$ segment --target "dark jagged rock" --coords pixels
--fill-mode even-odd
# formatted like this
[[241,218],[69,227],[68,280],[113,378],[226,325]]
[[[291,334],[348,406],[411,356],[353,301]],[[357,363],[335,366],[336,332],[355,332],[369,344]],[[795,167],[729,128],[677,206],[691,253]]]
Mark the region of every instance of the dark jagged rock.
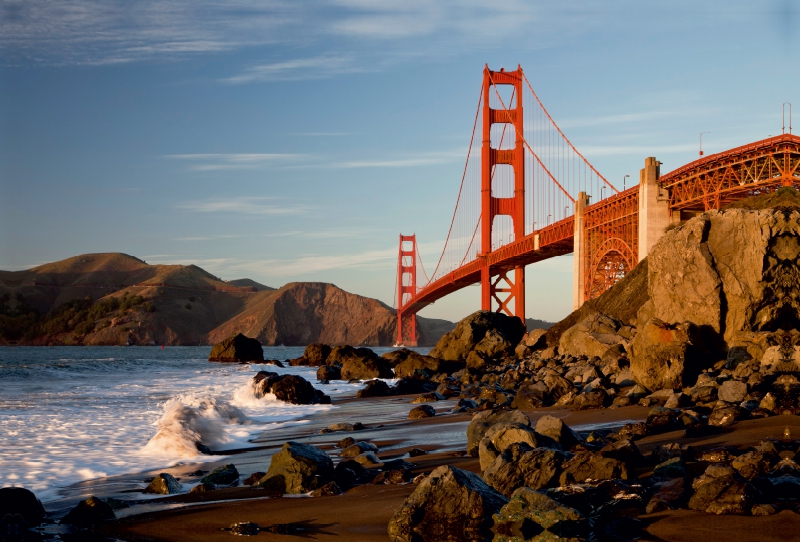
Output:
[[519,487],[526,487],[537,489],[558,485],[558,479],[561,473],[563,464],[570,458],[569,454],[556,450],[541,448],[532,448],[524,443],[513,443],[483,472],[484,478],[489,485],[508,497]]
[[314,388],[312,384],[300,376],[288,374],[284,375],[280,375],[272,372],[261,371],[255,375],[253,379],[259,397],[270,393],[274,394],[277,399],[294,404],[330,404],[330,398],[321,391]]
[[316,375],[317,380],[322,382],[332,380],[341,380],[341,367],[337,365],[321,365],[318,369]]
[[703,475],[694,480],[692,486],[694,493],[687,504],[690,509],[703,511],[716,514],[742,514],[749,510],[753,499],[753,489],[743,477],[731,467],[727,465],[714,464],[709,466]]
[[444,361],[431,356],[425,356],[415,352],[411,351],[404,360],[394,366],[394,373],[397,378],[419,378],[427,380],[435,374],[444,373],[451,373],[463,368],[463,364],[451,361]]
[[326,453],[317,447],[290,441],[284,444],[280,452],[273,456],[267,473],[254,487],[276,490],[284,493],[293,494],[306,493],[320,487],[333,480],[334,472],[333,463]]
[[332,348],[328,345],[320,343],[312,343],[307,346],[304,351],[303,357],[308,361],[308,365],[313,366],[319,366],[327,363],[327,359],[331,352]]
[[201,479],[201,483],[214,485],[215,486],[231,486],[239,480],[239,473],[234,464],[226,464],[228,465],[221,466],[215,469]]
[[336,466],[334,470],[334,478],[338,486],[344,488],[348,488],[356,484],[369,481],[374,475],[359,463],[353,460],[347,460],[345,461],[340,461]]
[[27,489],[20,487],[6,487],[0,489],[0,519],[6,516],[12,516],[19,515],[26,526],[32,527],[37,526],[42,522],[46,514],[41,502],[36,497],[34,493]]
[[379,378],[393,378],[394,374],[388,363],[383,359],[373,355],[374,357],[364,356],[366,357],[356,357],[348,358],[342,362],[341,373],[342,380],[365,380]]
[[82,501],[66,515],[61,519],[61,523],[82,526],[92,525],[106,521],[115,519],[115,515],[113,510],[109,504],[94,496],[93,496],[83,501]]
[[222,341],[214,346],[209,356],[209,361],[246,363],[255,361],[259,362],[264,360],[263,351],[262,347],[258,340],[246,337],[241,332]]
[[466,540],[485,540],[491,538],[492,517],[509,501],[491,488],[478,475],[449,466],[441,466],[434,470],[430,476],[426,477],[400,507],[390,521],[388,527],[389,538],[394,542],[458,542]]
[[143,491],[144,493],[159,494],[164,494],[164,495],[181,493],[183,491],[181,483],[168,473],[159,473]]
[[578,452],[570,459],[562,465],[562,472],[559,479],[560,485],[566,485],[585,482],[588,480],[629,479],[629,474],[626,464],[623,462],[613,458],[604,456],[603,454],[591,452]]
[[511,404],[512,408],[518,409],[531,410],[551,405],[553,402],[550,396],[548,386],[543,382],[536,382],[534,383],[527,383],[519,388],[514,399]]
[[357,392],[356,396],[357,398],[380,397],[388,396],[393,394],[393,391],[387,383],[382,380],[375,379],[367,382],[365,387]]

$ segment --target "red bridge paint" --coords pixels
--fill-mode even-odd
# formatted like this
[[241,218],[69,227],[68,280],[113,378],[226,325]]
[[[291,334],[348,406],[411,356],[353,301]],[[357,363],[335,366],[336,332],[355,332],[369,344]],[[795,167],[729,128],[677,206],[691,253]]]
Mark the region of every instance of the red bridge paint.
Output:
[[[548,114],[520,67],[513,71],[491,71],[486,66],[470,144],[455,209],[444,248],[431,277],[427,275],[419,255],[416,236],[400,236],[397,288],[398,344],[417,345],[415,314],[427,305],[468,285],[481,284],[481,308],[513,315],[525,320],[524,278],[526,265],[575,251],[576,245],[581,253],[574,278],[581,286],[581,299],[597,298],[639,262],[640,199],[641,185],[619,192],[578,152]],[[656,165],[656,180],[672,224],[734,201],[787,186],[800,187],[800,136],[785,134],[701,158],[660,177]],[[475,139],[479,117],[482,129],[480,143]],[[419,270],[426,281],[418,284]],[[576,232],[580,233],[581,242],[576,244]],[[594,196],[595,204],[584,204]],[[580,215],[576,226],[576,206]],[[505,86],[505,98],[499,91]]]

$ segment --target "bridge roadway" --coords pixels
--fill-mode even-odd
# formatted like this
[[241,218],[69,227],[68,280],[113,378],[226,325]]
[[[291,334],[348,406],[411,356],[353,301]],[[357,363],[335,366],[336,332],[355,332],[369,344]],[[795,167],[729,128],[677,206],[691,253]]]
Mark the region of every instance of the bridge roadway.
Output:
[[490,276],[550,258],[578,251],[581,255],[576,262],[575,308],[585,300],[600,294],[644,258],[667,227],[710,209],[718,209],[727,203],[787,186],[800,187],[800,136],[783,134],[699,159],[660,177],[660,162],[648,157],[640,174],[640,184],[591,205],[576,205],[576,214],[547,226],[478,258],[422,287],[397,312],[403,316],[412,315],[431,303],[467,286],[480,283],[487,268]]

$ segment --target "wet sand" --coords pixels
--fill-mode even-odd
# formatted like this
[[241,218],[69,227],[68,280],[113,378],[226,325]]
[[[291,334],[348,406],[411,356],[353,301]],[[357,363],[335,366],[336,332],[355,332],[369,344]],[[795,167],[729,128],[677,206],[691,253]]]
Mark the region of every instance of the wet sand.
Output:
[[[221,529],[237,522],[253,522],[262,526],[287,523],[301,523],[304,529],[302,536],[262,534],[263,538],[291,541],[312,539],[321,540],[387,541],[386,526],[394,512],[415,488],[413,484],[359,486],[333,497],[281,496],[245,487],[225,489],[201,494],[185,494],[162,498],[122,511],[123,519],[103,527],[106,533],[128,542],[197,540],[202,541],[231,540],[231,534]],[[343,402],[336,416],[266,435],[258,441],[264,446],[257,450],[247,450],[225,461],[235,463],[244,477],[250,472],[267,470],[270,458],[286,440],[295,440],[323,447],[336,460],[335,442],[347,436],[372,441],[380,447],[379,458],[386,460],[400,457],[415,464],[414,473],[428,472],[443,463],[479,473],[478,459],[465,456],[467,426],[471,418],[470,414],[445,414],[452,406],[452,401],[433,403],[439,413],[435,418],[411,421],[402,418],[412,406],[409,396]],[[768,517],[734,516],[716,516],[679,509],[641,517],[649,526],[650,540],[711,542],[722,541],[792,540],[800,530],[800,515],[787,511]],[[800,436],[800,417],[778,416],[764,419],[743,421],[717,434],[688,439],[679,431],[646,437],[636,442],[644,454],[655,446],[670,442],[689,444],[698,449],[755,444],[767,438],[782,438],[786,429],[794,436]],[[561,417],[572,427],[583,432],[600,427],[617,428],[627,422],[645,420],[649,408],[634,406],[624,408],[576,412],[554,407],[526,412],[534,422],[545,413]],[[358,432],[319,433],[319,429],[332,421],[363,421],[369,428]],[[407,452],[412,446],[428,451],[427,455],[409,458]],[[179,469],[188,469],[196,466],[185,465]]]

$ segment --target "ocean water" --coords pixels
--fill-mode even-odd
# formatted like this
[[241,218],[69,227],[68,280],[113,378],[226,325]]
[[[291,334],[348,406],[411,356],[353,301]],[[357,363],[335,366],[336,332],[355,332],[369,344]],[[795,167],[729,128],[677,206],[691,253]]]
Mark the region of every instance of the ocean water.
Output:
[[[338,381],[323,385],[315,381],[316,368],[208,363],[209,347],[72,347],[0,347],[0,487],[21,486],[31,489],[44,501],[58,499],[60,490],[78,482],[172,466],[180,462],[218,460],[221,456],[207,456],[198,452],[195,442],[200,442],[217,452],[251,446],[250,440],[267,431],[304,423],[304,418],[319,411],[336,409],[336,405],[290,405],[272,397],[256,398],[250,381],[259,369],[301,375],[333,398],[353,396],[362,385]],[[289,359],[302,355],[303,347],[264,347],[266,359]],[[392,348],[378,348],[375,352],[384,353]]]

